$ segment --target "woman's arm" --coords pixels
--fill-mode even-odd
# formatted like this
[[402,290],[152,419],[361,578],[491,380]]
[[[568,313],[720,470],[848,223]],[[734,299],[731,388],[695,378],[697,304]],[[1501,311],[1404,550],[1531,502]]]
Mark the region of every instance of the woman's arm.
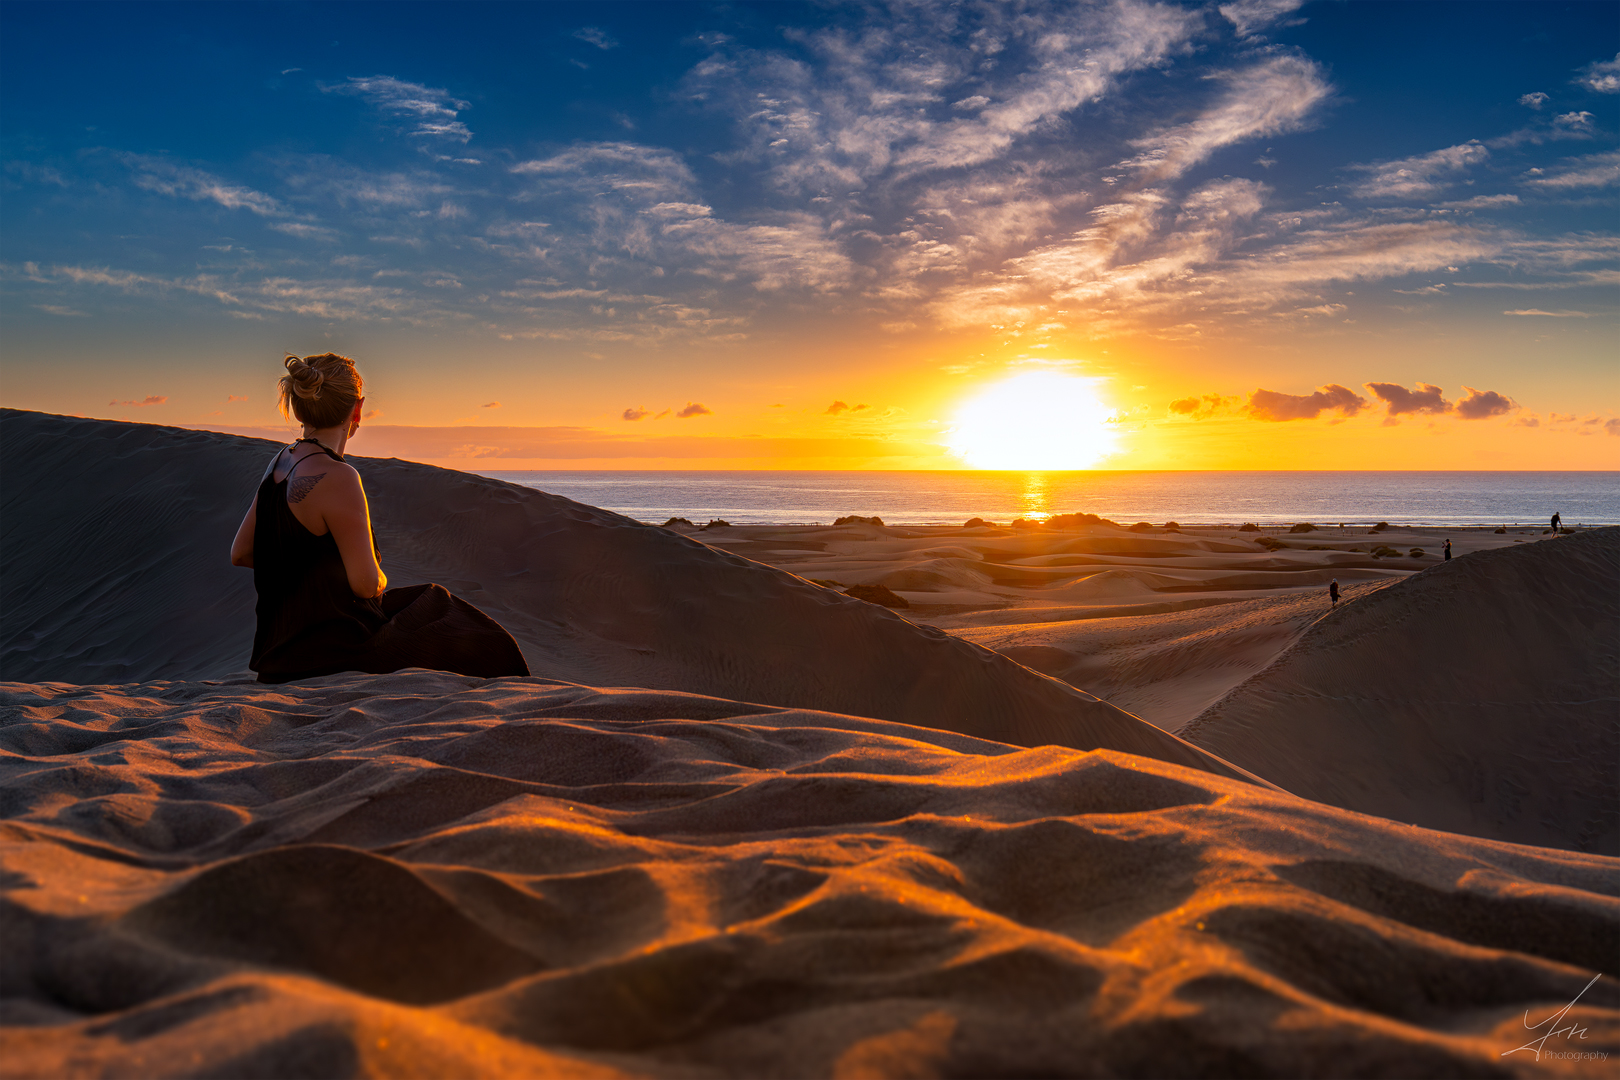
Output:
[[254,564],[253,560],[256,525],[257,496],[256,495],[233,540],[231,548],[231,562],[233,566],[252,568]]
[[330,486],[324,483],[318,486],[324,489],[318,508],[341,554],[350,587],[356,596],[370,598],[381,594],[387,588],[387,579],[377,561],[369,517],[369,509],[359,475],[350,466],[339,466],[328,471]]

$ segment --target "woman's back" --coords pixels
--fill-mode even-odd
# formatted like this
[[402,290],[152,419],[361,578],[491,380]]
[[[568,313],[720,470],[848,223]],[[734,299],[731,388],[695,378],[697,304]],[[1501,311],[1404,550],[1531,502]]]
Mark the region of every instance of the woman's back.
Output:
[[323,446],[304,458],[281,451],[259,485],[254,536],[254,579],[258,594],[257,625],[250,667],[281,681],[330,667],[366,641],[387,619],[377,601],[354,595],[340,549],[330,530],[318,535],[300,518],[293,504],[307,502],[324,474],[317,470],[342,460]]

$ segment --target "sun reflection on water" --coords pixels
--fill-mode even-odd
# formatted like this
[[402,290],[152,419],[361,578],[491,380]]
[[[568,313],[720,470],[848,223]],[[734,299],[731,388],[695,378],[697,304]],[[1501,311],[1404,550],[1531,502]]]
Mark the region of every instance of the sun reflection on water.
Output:
[[1046,475],[1041,472],[1025,473],[1024,488],[1021,498],[1023,508],[1021,516],[1033,520],[1044,520],[1050,516],[1049,501],[1049,487]]

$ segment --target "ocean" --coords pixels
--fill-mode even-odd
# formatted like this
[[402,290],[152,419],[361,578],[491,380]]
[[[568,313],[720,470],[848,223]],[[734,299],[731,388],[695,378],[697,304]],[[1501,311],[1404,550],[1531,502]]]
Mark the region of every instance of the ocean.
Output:
[[485,471],[483,475],[533,487],[656,525],[679,516],[700,524],[719,518],[734,524],[828,524],[843,515],[879,516],[887,525],[959,524],[975,516],[997,523],[1076,512],[1094,513],[1121,523],[1239,524],[1344,523],[1454,526],[1545,523],[1556,510],[1567,525],[1620,523],[1620,472],[1305,472],[1289,471],[1167,472],[787,471]]

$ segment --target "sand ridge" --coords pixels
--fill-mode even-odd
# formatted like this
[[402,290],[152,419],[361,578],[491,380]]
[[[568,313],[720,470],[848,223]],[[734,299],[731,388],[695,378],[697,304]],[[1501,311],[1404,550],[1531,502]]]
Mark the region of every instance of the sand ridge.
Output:
[[[1523,1023],[1563,1008],[1620,946],[1617,861],[1418,830],[1143,757],[1051,747],[1026,749],[896,724],[670,692],[409,672],[269,687],[239,682],[5,686],[0,761],[7,942],[0,1020],[0,1075],[834,1075],[1603,1075],[1601,1064],[1508,1052],[1536,1036]],[[1568,1015],[1586,1030],[1581,1051],[1620,1052],[1620,986],[1601,978]]]

